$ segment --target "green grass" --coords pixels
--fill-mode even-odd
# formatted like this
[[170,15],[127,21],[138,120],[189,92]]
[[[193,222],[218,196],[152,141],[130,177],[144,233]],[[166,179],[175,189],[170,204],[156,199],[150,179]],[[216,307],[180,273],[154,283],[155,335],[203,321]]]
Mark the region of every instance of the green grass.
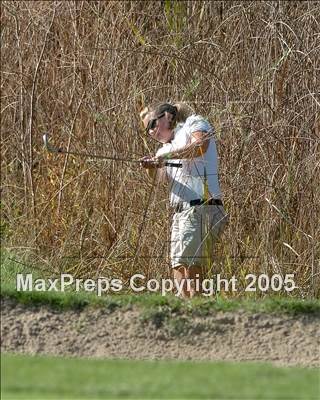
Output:
[[146,315],[157,313],[168,315],[174,313],[185,313],[195,315],[208,315],[213,312],[220,311],[227,311],[244,310],[252,312],[303,314],[318,314],[320,317],[320,299],[305,300],[293,297],[275,296],[270,295],[263,298],[224,298],[218,295],[215,299],[210,299],[203,297],[194,299],[190,301],[181,300],[172,295],[162,296],[158,294],[147,293],[139,294],[126,293],[105,295],[100,297],[93,292],[92,293],[83,291],[76,292],[71,290],[64,292],[39,292],[35,291],[29,292],[16,291],[16,274],[21,273],[25,274],[32,273],[34,277],[48,278],[42,270],[22,263],[7,253],[2,253],[1,262],[1,296],[8,297],[25,304],[40,305],[46,305],[58,309],[82,309],[87,306],[100,307],[105,307],[111,310],[121,307],[130,307],[134,305],[141,307]]
[[319,398],[319,370],[315,369],[291,368],[281,368],[266,364],[250,363],[164,362],[116,360],[75,359],[33,356],[3,355],[1,372],[2,390],[2,399],[130,399],[233,399],[254,400],[263,399],[267,400],[302,399],[310,400]]

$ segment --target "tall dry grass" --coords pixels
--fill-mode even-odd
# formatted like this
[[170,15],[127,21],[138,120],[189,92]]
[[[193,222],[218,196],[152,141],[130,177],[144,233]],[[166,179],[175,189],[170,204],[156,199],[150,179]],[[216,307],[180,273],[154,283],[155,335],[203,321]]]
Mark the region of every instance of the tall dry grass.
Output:
[[319,206],[320,202],[319,157],[320,146],[319,107],[320,3],[315,1],[270,1],[254,2],[224,1],[167,1],[1,1],[1,37],[2,229],[4,245],[58,271],[72,272],[77,276],[115,275],[125,280],[136,270],[152,277],[166,276],[169,271],[168,248],[170,217],[166,188],[153,186],[135,164],[83,159],[78,157],[49,155],[42,148],[42,133],[49,132],[55,145],[69,149],[136,158],[153,152],[157,146],[144,137],[137,114],[143,105],[156,100],[184,100],[215,124],[219,149],[221,180],[226,208],[230,216],[229,225],[215,255],[214,272],[242,277],[247,273],[294,273],[299,296],[319,296]]

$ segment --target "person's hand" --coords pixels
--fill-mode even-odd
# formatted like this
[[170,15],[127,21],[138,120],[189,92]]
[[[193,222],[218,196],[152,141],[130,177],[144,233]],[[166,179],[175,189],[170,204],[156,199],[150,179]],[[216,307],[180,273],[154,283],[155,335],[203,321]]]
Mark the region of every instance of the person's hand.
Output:
[[163,165],[163,159],[160,157],[155,157],[145,156],[139,160],[140,162],[140,166],[144,168],[149,169],[161,168]]

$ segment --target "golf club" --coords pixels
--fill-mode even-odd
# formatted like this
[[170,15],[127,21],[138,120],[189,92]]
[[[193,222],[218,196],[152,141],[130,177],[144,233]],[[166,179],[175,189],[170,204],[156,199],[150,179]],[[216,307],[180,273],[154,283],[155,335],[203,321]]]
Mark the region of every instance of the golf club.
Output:
[[[97,155],[89,153],[78,152],[70,151],[65,150],[61,148],[56,148],[49,143],[48,135],[46,132],[44,135],[43,133],[43,138],[44,146],[48,152],[52,153],[63,154],[68,154],[82,157],[95,158],[103,159],[107,160],[120,161],[125,162],[140,163],[141,161],[139,160],[127,158],[121,158],[109,156],[101,155]],[[165,162],[165,166],[180,168],[182,167],[182,163],[175,163]]]

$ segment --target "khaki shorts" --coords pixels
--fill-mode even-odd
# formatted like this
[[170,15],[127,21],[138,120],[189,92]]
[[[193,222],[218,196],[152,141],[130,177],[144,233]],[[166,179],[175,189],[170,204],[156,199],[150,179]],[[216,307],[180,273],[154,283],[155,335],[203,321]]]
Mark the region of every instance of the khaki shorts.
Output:
[[212,260],[213,247],[218,238],[221,234],[227,222],[227,216],[224,210],[223,206],[211,205],[199,205],[187,209],[179,213],[175,213],[173,217],[171,236],[171,262],[173,268],[183,265],[193,266],[207,266]]

